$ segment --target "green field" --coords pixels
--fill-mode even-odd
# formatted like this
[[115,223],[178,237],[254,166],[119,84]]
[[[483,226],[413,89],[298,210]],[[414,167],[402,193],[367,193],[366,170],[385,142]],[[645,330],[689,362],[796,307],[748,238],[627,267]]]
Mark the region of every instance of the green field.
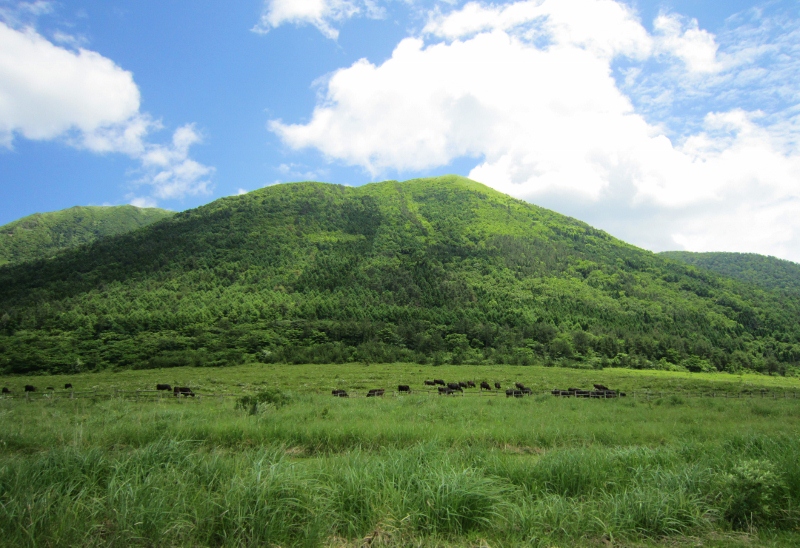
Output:
[[[226,368],[182,368],[57,376],[3,377],[13,396],[0,401],[0,546],[112,545],[175,546],[307,545],[534,546],[615,545],[796,546],[800,541],[800,404],[798,379],[752,375],[692,374],[616,369],[594,371],[518,366],[341,365],[255,365]],[[419,391],[409,396],[395,396],[391,389],[401,382],[421,390],[423,378],[525,383],[541,395],[518,399],[469,391],[463,397],[443,397]],[[542,395],[553,387],[588,387],[597,382],[629,392],[625,399],[583,400]],[[158,382],[191,386],[200,398],[155,397],[151,391]],[[342,387],[355,396],[378,387],[388,388],[385,398],[332,398],[329,390]],[[62,387],[67,382],[74,384],[75,398],[62,388],[46,397],[41,394],[46,386]],[[263,403],[238,405],[241,396],[260,394]],[[21,393],[25,383],[39,387],[30,402]]]

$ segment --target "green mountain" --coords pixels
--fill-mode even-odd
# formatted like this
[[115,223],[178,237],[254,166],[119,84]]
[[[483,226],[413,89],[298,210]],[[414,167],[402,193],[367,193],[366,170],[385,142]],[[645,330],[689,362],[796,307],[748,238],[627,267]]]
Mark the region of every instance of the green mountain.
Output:
[[710,270],[719,274],[749,283],[767,289],[775,289],[789,291],[800,292],[800,264],[778,258],[749,253],[741,253],[721,252],[699,253],[680,251],[662,252],[660,255],[698,267]]
[[54,212],[33,214],[0,227],[0,265],[11,264],[52,257],[62,250],[91,243],[98,239],[131,231],[171,216],[174,212],[153,208],[142,208],[126,205],[111,207],[100,207],[80,206]]
[[320,183],[281,184],[239,196],[224,198],[138,230],[65,252],[53,260],[0,267],[0,366],[6,373],[38,370],[65,371],[86,368],[232,364],[248,360],[303,363],[416,361],[420,363],[542,363],[578,367],[621,367],[784,371],[800,364],[800,297],[789,297],[638,249],[586,224],[502,194],[465,178],[451,176],[402,182],[389,181],[354,188]]

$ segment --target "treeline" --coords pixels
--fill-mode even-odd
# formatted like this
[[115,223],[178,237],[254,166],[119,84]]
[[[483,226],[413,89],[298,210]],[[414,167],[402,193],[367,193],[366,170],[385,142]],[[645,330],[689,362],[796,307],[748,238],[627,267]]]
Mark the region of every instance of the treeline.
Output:
[[551,364],[575,367],[619,367],[735,371],[744,369],[783,374],[800,365],[800,298],[727,278],[634,248],[582,223],[498,193],[468,180],[451,177],[402,183],[390,182],[354,188],[308,183],[272,187],[238,197],[226,198],[132,233],[103,240],[48,261],[0,268],[0,367],[4,372],[67,371],[113,367],[149,368],[188,365],[222,366],[248,361],[301,363],[374,362]]

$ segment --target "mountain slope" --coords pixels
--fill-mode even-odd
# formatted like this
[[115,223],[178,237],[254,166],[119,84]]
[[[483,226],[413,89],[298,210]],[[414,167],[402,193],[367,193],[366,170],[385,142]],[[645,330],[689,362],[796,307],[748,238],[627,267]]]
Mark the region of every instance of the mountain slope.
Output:
[[304,362],[416,360],[422,362],[518,363],[549,362],[582,367],[614,366],[736,370],[742,368],[777,371],[800,363],[800,302],[635,248],[581,222],[503,195],[468,179],[450,176],[402,182],[389,181],[355,188],[318,183],[285,184],[222,199],[145,228],[64,253],[52,261],[0,268],[0,366],[7,372],[46,369],[56,371],[113,366],[152,367],[191,364],[220,365],[246,360]]
[[800,292],[800,264],[774,257],[748,253],[715,252],[705,253],[698,253],[682,251],[671,251],[661,253],[660,255],[698,267],[710,270],[716,273],[768,289],[777,289],[789,291]]
[[55,212],[33,214],[0,227],[0,266],[51,257],[61,250],[87,244],[101,238],[131,231],[171,216],[174,212],[153,208],[142,208],[126,205],[111,207],[78,206]]

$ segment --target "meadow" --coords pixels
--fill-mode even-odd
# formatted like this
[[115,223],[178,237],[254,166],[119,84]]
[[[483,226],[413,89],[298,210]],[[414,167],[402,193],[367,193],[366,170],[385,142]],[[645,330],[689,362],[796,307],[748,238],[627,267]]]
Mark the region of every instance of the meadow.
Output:
[[[514,366],[421,366],[414,364],[258,365],[223,368],[184,368],[2,378],[14,397],[0,400],[0,545],[15,546],[364,546],[676,546],[795,546],[800,544],[800,400],[799,379],[756,375],[697,374],[611,369],[596,371]],[[444,397],[422,392],[396,397],[390,389],[401,383],[421,390],[423,378],[487,380],[507,386],[523,381],[536,395],[519,399],[485,395]],[[545,393],[554,387],[588,387],[597,382],[628,392],[627,398],[600,400],[556,398]],[[192,387],[200,398],[134,398],[131,391],[152,389],[157,381]],[[329,390],[342,387],[355,396],[378,387],[388,388],[385,398],[332,398]],[[45,386],[61,387],[69,381],[75,388],[75,400],[63,388],[47,398],[40,394]],[[29,401],[21,395],[25,383],[38,386],[37,396]]]

